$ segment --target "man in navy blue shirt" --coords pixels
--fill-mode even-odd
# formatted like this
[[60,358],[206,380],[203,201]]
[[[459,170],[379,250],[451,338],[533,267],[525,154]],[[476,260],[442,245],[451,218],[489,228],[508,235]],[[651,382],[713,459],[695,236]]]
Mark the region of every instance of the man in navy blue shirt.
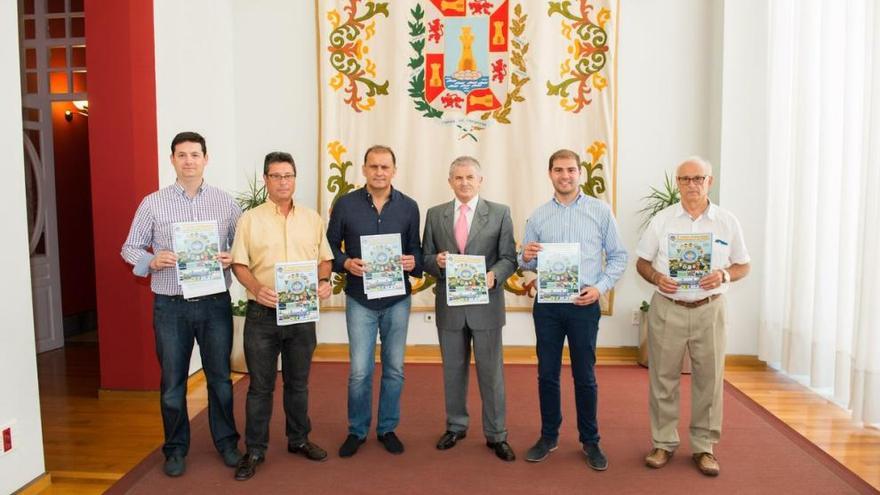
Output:
[[[377,425],[378,439],[390,453],[401,454],[405,448],[394,432],[399,422],[400,400],[404,376],[403,371],[404,355],[411,303],[411,289],[407,273],[419,278],[422,273],[422,255],[420,241],[420,216],[417,202],[392,187],[391,181],[396,171],[396,157],[388,146],[374,145],[366,151],[362,171],[367,184],[341,197],[332,208],[327,237],[334,255],[333,271],[347,275],[346,292],[346,317],[350,354],[350,371],[348,389],[349,434],[338,452],[341,457],[351,457],[364,442],[370,428],[372,408],[372,390],[376,334],[380,335],[382,372]],[[361,235],[400,234],[405,285],[405,294],[368,300],[364,290],[363,278],[365,267],[361,252]]]

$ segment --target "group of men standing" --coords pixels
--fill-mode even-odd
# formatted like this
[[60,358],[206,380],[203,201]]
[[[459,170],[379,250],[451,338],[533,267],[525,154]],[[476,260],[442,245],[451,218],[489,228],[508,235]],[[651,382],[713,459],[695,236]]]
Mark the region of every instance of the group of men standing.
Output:
[[[616,284],[626,268],[627,255],[608,205],[581,192],[581,158],[570,150],[559,150],[549,158],[548,173],[555,195],[530,215],[521,252],[517,253],[509,207],[481,198],[482,169],[475,157],[461,156],[450,163],[448,179],[454,199],[429,209],[421,238],[419,204],[391,185],[398,166],[392,148],[376,145],[365,152],[362,170],[366,185],[339,198],[332,209],[327,229],[318,213],[294,201],[297,169],[291,154],[273,151],[265,157],[263,173],[268,201],[243,214],[230,195],[205,183],[203,175],[208,158],[204,137],[185,131],[171,141],[171,161],[177,176],[175,183],[145,197],[138,209],[121,253],[137,275],[152,277],[154,331],[161,370],[161,404],[165,438],[165,474],[182,475],[190,442],[185,385],[194,341],[198,342],[208,388],[209,424],[215,447],[238,480],[250,479],[265,459],[279,353],[282,361],[283,397],[288,451],[314,461],[325,461],[328,452],[309,440],[308,391],[309,370],[317,339],[315,322],[278,326],[273,268],[278,262],[317,261],[319,299],[331,296],[330,272],[346,274],[346,323],[349,340],[348,434],[338,451],[340,457],[353,457],[369,435],[372,421],[372,391],[376,337],[381,341],[381,375],[376,429],[377,439],[392,455],[405,452],[397,433],[404,376],[404,355],[411,303],[408,274],[419,278],[424,270],[437,279],[435,305],[443,369],[446,427],[435,447],[448,450],[466,437],[470,421],[465,401],[472,348],[482,403],[482,425],[487,447],[505,462],[517,458],[507,439],[502,333],[505,322],[504,283],[517,267],[534,271],[544,243],[579,243],[579,295],[568,304],[534,303],[541,427],[540,437],[525,455],[527,461],[540,462],[556,449],[561,424],[560,377],[563,344],[568,340],[580,442],[590,468],[605,471],[609,463],[600,445],[597,416],[596,346],[600,315],[599,298]],[[678,445],[678,377],[685,347],[691,351],[694,371],[691,440],[695,463],[704,474],[717,476],[719,469],[711,448],[720,438],[724,347],[726,336],[724,296],[728,283],[748,274],[748,256],[736,218],[707,200],[712,181],[710,164],[694,157],[678,167],[677,178],[683,201],[656,215],[638,245],[637,271],[657,288],[650,309],[650,413],[654,448],[644,462],[655,469],[665,465]],[[245,453],[240,452],[233,411],[229,359],[233,339],[229,292],[186,299],[177,283],[171,230],[174,222],[217,221],[227,289],[230,283],[229,268],[247,291],[248,301],[244,337],[245,358],[251,376],[246,402]],[[400,234],[406,294],[370,300],[364,292],[361,235]],[[700,291],[680,293],[668,270],[665,236],[673,232],[713,232],[719,247],[712,259],[712,271],[700,281]],[[446,299],[446,270],[449,253],[484,256],[489,304],[449,306]]]

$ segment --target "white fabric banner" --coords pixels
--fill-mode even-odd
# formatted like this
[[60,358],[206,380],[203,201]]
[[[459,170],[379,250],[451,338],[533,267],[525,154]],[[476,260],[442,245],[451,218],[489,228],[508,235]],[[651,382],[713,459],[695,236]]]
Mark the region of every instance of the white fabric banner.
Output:
[[[447,180],[449,163],[459,155],[471,155],[481,162],[484,178],[480,197],[510,206],[518,242],[522,237],[526,220],[535,208],[551,198],[553,190],[547,174],[549,156],[558,149],[568,148],[581,155],[583,191],[613,203],[616,138],[616,32],[618,7],[615,0],[554,2],[519,0],[436,0],[381,2],[354,0],[318,1],[321,127],[320,138],[321,179],[319,205],[326,217],[335,199],[364,183],[361,171],[364,150],[377,143],[390,146],[398,157],[394,187],[418,201],[423,221],[427,208],[453,199]],[[530,308],[535,294],[532,274],[517,273],[506,282],[508,309]],[[432,278],[414,281],[414,309],[433,308]],[[334,295],[326,307],[341,307],[344,298]],[[340,293],[343,278],[334,277],[334,294]]]

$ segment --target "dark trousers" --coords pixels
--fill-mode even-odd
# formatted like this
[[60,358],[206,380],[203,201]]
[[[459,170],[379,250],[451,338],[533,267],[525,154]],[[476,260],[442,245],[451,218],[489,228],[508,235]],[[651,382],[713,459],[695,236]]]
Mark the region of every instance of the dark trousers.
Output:
[[596,344],[600,311],[598,302],[588,306],[577,306],[570,304],[549,304],[535,302],[533,312],[537,341],[539,395],[542,423],[541,436],[553,440],[557,440],[562,419],[560,399],[560,382],[561,360],[564,341],[567,336],[575,391],[575,399],[579,440],[583,443],[599,443],[597,416],[597,383],[595,378]]
[[244,351],[250,377],[246,406],[246,425],[245,436],[248,452],[262,455],[266,451],[269,438],[269,422],[272,414],[274,390],[277,373],[277,357],[282,354],[283,402],[286,419],[286,433],[289,445],[298,445],[306,442],[311,428],[308,413],[308,381],[312,356],[316,346],[315,322],[283,326],[276,325],[276,310],[249,300],[244,331]]
[[190,430],[186,403],[187,381],[194,340],[198,342],[201,359],[207,384],[209,425],[215,447],[220,452],[236,446],[239,438],[233,414],[233,400],[229,361],[232,344],[232,318],[229,292],[225,292],[188,301],[179,296],[154,295],[153,323],[157,356],[161,367],[161,380],[160,395],[165,441],[162,449],[166,457],[173,455],[187,456],[190,442]]

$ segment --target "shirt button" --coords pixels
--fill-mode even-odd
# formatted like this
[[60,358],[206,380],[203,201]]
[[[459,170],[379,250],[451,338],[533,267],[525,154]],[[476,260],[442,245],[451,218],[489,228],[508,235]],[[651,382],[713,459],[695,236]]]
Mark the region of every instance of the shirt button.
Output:
[[380,219],[378,219],[378,223],[381,223],[382,220]]

